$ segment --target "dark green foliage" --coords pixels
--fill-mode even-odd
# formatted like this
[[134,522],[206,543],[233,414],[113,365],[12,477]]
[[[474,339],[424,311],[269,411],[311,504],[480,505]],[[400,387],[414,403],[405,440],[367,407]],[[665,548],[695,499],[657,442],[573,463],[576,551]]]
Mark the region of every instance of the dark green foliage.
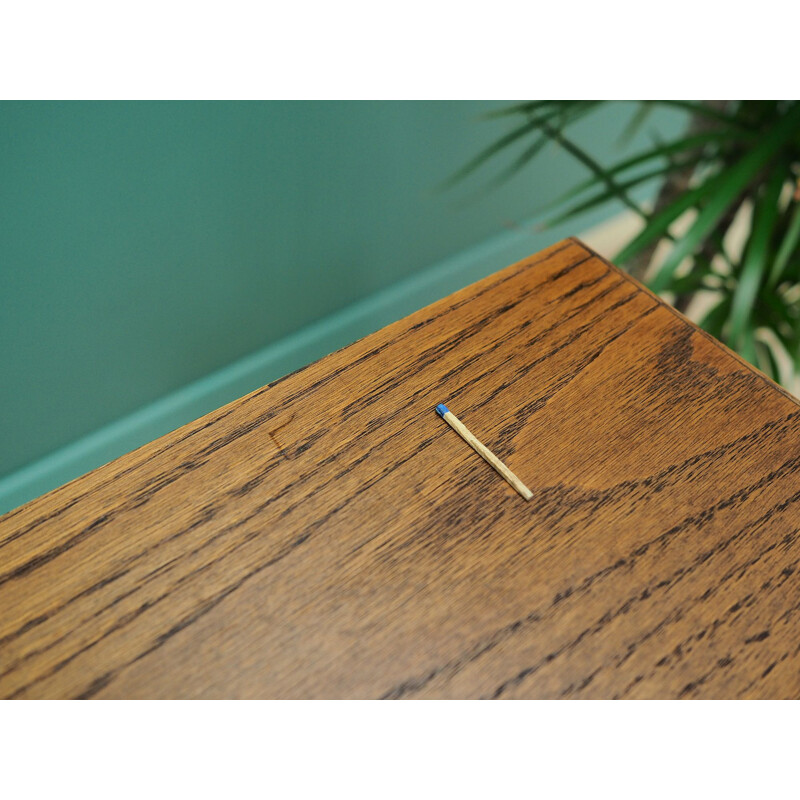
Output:
[[[587,167],[592,176],[568,191],[550,207],[556,213],[548,224],[562,222],[610,201],[620,201],[644,220],[642,229],[613,260],[642,276],[658,243],[667,238],[672,244],[656,270],[648,270],[648,284],[684,309],[699,290],[705,293],[708,309],[699,324],[778,381],[780,377],[776,349],[786,350],[794,373],[800,371],[800,148],[800,101],[640,101],[620,139],[625,142],[645,123],[652,107],[663,104],[686,112],[690,130],[673,140],[657,142],[645,150],[612,165],[601,165],[568,136],[568,128],[608,101],[533,101],[516,104],[492,114],[491,118],[518,118],[517,126],[476,157],[453,178],[458,181],[509,148],[519,148],[519,155],[496,180],[504,180],[519,171],[553,141]],[[657,177],[683,188],[669,191],[667,183],[652,211],[631,198],[631,190]],[[729,253],[727,235],[736,216],[746,217],[747,239],[740,252]],[[693,211],[692,221],[676,230],[675,222]]]

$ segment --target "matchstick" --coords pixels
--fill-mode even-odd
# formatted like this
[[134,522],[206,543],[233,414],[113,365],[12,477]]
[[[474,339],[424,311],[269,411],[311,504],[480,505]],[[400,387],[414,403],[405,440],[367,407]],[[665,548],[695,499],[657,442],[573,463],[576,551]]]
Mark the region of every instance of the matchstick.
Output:
[[462,422],[443,404],[438,404],[435,410],[444,421],[454,430],[510,484],[527,502],[534,495],[517,476],[498,458],[470,432]]

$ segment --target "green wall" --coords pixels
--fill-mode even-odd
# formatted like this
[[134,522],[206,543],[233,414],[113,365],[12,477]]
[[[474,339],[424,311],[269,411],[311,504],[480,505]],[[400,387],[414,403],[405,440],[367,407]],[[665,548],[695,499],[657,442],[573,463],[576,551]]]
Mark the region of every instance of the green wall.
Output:
[[[278,369],[291,369],[410,310],[410,296],[419,304],[502,266],[491,258],[520,257],[579,227],[542,234],[509,232],[509,224],[525,220],[584,171],[568,155],[551,148],[526,174],[471,203],[464,203],[480,182],[439,194],[434,187],[510,124],[475,119],[498,103],[477,102],[236,102],[0,103],[0,347],[0,478],[14,473],[116,422],[119,427],[132,414],[276,342],[287,342]],[[327,348],[324,329],[314,351],[291,345],[310,325],[349,312],[391,286],[406,286],[394,300],[387,294],[362,323],[333,334]],[[597,156],[621,155],[613,141],[629,111],[610,107],[575,133]],[[103,461],[208,409],[185,404],[167,419],[103,451]],[[457,254],[467,255],[448,281],[420,291],[408,287]],[[6,507],[57,484],[51,479],[15,492]],[[240,381],[213,394],[217,404],[253,387]],[[56,475],[60,482],[99,462],[91,460],[68,465]],[[501,243],[475,259],[468,256],[493,241]],[[654,125],[679,125],[675,116],[661,116]],[[596,222],[611,211],[604,210],[581,225]]]

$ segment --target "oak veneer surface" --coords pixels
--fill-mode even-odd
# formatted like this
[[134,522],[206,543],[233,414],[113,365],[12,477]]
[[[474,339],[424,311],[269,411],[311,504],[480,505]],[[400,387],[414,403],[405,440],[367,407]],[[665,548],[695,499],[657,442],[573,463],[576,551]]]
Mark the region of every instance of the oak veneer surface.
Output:
[[[0,694],[7,697],[174,698],[178,697],[535,698],[797,697],[800,693],[800,407],[777,387],[577,241],[569,240],[521,262],[48,494],[0,519]],[[432,409],[444,401],[535,493],[527,503],[440,420]]]

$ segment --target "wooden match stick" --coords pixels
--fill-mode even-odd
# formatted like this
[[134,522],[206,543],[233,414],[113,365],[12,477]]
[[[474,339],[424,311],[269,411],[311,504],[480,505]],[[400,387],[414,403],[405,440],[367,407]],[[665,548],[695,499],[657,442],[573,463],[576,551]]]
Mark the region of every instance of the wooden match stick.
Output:
[[443,404],[438,404],[435,410],[444,421],[454,430],[516,490],[527,502],[534,495],[515,474],[468,430],[464,424]]

